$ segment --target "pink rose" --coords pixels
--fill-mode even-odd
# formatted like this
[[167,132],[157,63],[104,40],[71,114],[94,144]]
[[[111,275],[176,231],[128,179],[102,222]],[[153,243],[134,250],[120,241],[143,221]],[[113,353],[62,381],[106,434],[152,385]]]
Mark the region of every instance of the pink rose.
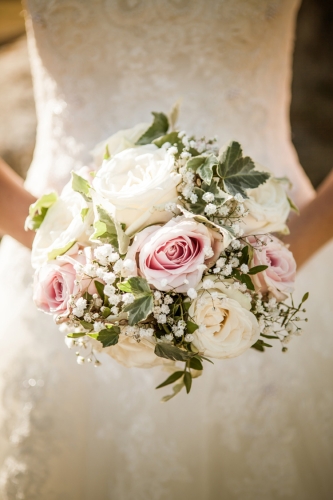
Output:
[[264,235],[259,238],[260,242],[253,236],[248,237],[247,240],[254,249],[253,258],[251,263],[251,267],[262,265],[269,266],[266,270],[255,275],[252,278],[256,290],[262,293],[269,292],[279,301],[284,300],[294,289],[294,285],[296,274],[296,263],[292,253],[288,249],[278,238],[270,235]]
[[90,262],[88,249],[84,249],[82,254],[77,254],[78,248],[76,244],[74,250],[71,249],[67,254],[45,264],[36,271],[34,279],[34,290],[33,299],[37,307],[47,313],[56,314],[63,314],[68,312],[68,303],[71,294],[78,295],[83,295],[86,291],[92,295],[97,293],[93,278],[84,275],[80,275],[80,284],[76,285],[77,272],[75,268],[77,264],[85,265]]
[[62,314],[67,311],[69,299],[74,290],[74,282],[76,277],[76,273],[72,264],[57,261],[53,261],[44,265],[36,271],[34,279],[34,290],[33,299],[37,307],[47,313],[53,313]]
[[134,270],[134,274],[138,273],[159,290],[165,291],[174,290],[181,293],[185,292],[190,288],[195,288],[201,280],[204,270],[214,264],[224,248],[221,234],[208,228],[204,225],[183,217],[176,217],[163,226],[156,225],[148,227],[136,235],[133,243],[129,249],[126,258],[136,262],[139,269]]

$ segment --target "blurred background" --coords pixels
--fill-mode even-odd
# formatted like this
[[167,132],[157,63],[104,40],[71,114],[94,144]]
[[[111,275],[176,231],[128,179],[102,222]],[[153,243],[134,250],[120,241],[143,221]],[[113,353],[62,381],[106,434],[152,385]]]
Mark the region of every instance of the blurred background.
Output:
[[[291,113],[292,138],[301,162],[316,188],[332,168],[333,146],[333,0],[303,0],[298,16],[294,56]],[[22,8],[21,0],[0,0],[0,155],[24,178],[32,158],[35,138],[36,120]]]

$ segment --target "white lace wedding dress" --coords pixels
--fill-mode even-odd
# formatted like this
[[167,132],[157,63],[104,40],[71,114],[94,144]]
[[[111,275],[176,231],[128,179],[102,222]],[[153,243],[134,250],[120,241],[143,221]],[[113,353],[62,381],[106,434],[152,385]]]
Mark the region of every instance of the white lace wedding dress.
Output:
[[[333,379],[332,292],[333,273],[330,259],[333,246],[329,245],[299,273],[298,293],[310,289],[309,320],[303,337],[295,339],[286,355],[277,347],[264,354],[252,350],[234,360],[220,361],[206,367],[204,376],[196,380],[191,395],[181,394],[165,405],[159,403],[162,392],[153,389],[166,375],[158,368],[153,370],[125,369],[106,356],[101,367],[77,366],[74,353],[68,350],[52,318],[36,311],[32,302],[30,253],[8,237],[1,243],[0,264],[0,382],[1,386],[0,483],[1,500],[184,500],[253,500],[284,499],[325,500],[332,497],[332,441]],[[167,111],[177,99],[182,98],[180,126],[200,134],[218,135],[221,143],[234,139],[241,141],[247,154],[279,175],[292,177],[298,199],[304,202],[312,196],[311,186],[299,170],[297,157],[291,145],[288,117],[294,25],[298,2],[293,0],[27,0],[30,51],[39,124],[36,151],[26,184],[37,196],[49,188],[61,189],[72,170],[92,161],[89,152],[95,144],[117,130],[149,119],[149,111]]]

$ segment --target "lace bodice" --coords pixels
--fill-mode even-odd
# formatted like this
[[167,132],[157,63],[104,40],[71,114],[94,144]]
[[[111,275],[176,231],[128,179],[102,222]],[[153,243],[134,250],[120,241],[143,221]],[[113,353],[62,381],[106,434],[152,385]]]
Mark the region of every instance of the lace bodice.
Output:
[[[127,128],[140,121],[149,121],[151,110],[167,111],[178,98],[182,101],[180,125],[198,134],[217,135],[221,143],[237,138],[256,160],[281,174],[288,173],[292,177],[296,177],[297,159],[289,140],[288,110],[290,97],[289,86],[294,23],[298,0],[50,0],[27,0],[30,45],[39,123],[35,156],[28,180],[29,188],[38,194],[48,188],[61,188],[72,170],[92,161],[89,152],[95,144],[121,128]],[[310,190],[309,184],[303,178],[305,197]]]

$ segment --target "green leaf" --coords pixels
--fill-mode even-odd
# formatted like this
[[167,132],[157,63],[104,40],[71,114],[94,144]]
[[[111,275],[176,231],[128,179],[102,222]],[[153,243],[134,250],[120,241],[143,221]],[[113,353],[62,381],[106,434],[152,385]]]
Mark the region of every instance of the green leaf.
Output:
[[122,254],[126,253],[130,240],[128,236],[124,233],[123,228],[118,222],[114,221],[112,217],[107,212],[103,207],[98,205],[96,208],[98,216],[94,223],[95,232],[90,238],[91,242],[97,240],[103,243],[109,243],[113,246]]
[[306,292],[303,296],[302,300],[301,301],[302,305],[306,300],[307,302],[307,300],[309,296],[309,292]]
[[39,228],[43,221],[49,208],[57,201],[58,197],[56,193],[52,192],[44,195],[29,207],[29,214],[26,220],[25,225],[25,229],[36,230]]
[[180,383],[175,385],[172,389],[173,389],[173,393],[171,395],[167,395],[162,398],[161,401],[162,402],[166,402],[168,401],[178,394],[184,386],[184,382],[182,380]]
[[66,335],[68,336],[66,337],[71,338],[80,338],[86,335],[86,333],[70,333]]
[[210,360],[210,359],[205,357],[201,355],[200,358],[209,362],[212,364],[214,364],[214,362]]
[[118,283],[117,286],[120,290],[125,292],[127,293],[131,293],[135,295],[146,294],[151,294],[152,292],[146,279],[139,277],[132,277],[127,280],[121,283]]
[[82,220],[84,223],[85,218],[87,215],[89,211],[89,208],[83,208],[80,213],[81,215]]
[[264,271],[269,267],[266,265],[258,265],[260,266],[255,266],[251,268],[248,272],[248,275],[254,275]]
[[247,274],[241,274],[240,277],[240,281],[246,285],[248,289],[254,291],[255,289],[251,279]]
[[182,304],[183,309],[185,312],[189,312],[188,311],[191,305],[191,302],[189,301],[184,301]]
[[203,366],[201,362],[197,357],[193,357],[190,361],[190,368],[200,371],[203,370]]
[[90,336],[101,342],[104,348],[107,347],[115,345],[118,343],[119,336],[120,332],[120,328],[117,326],[112,326],[112,327],[105,329],[102,330],[96,334],[92,334],[88,336]]
[[64,254],[74,245],[76,241],[74,240],[73,240],[63,247],[61,248],[54,249],[50,252],[48,254],[48,260],[53,260],[60,256]]
[[144,145],[152,143],[156,139],[166,134],[168,130],[169,126],[168,119],[166,115],[162,113],[153,112],[154,120],[151,126],[146,131],[139,139],[136,143],[136,145]]
[[171,130],[175,130],[174,129],[178,120],[179,113],[180,107],[180,101],[178,100],[179,101],[175,102],[169,114],[169,121],[171,129]]
[[222,178],[226,189],[233,195],[239,193],[245,198],[247,198],[246,190],[255,188],[267,181],[271,174],[255,170],[254,162],[248,157],[242,157],[242,150],[240,144],[233,141],[226,149],[222,155],[217,170],[218,175]]
[[189,393],[191,389],[192,383],[192,376],[190,372],[185,372],[184,375],[184,382],[187,394],[188,393]]
[[299,208],[297,206],[288,195],[287,198],[287,199],[291,209],[292,210],[299,215],[300,213]]
[[178,152],[182,152],[183,146],[181,140],[178,136],[178,132],[176,130],[154,140],[153,143],[154,144],[160,148],[166,143],[168,142],[172,145],[176,144],[178,148]]
[[144,294],[135,299],[132,303],[125,306],[122,310],[128,313],[128,319],[129,325],[133,326],[139,322],[145,320],[153,310],[154,304],[153,297],[152,293],[148,294]]
[[240,259],[240,265],[245,264],[247,265],[249,261],[249,248],[248,246],[244,246],[241,251],[242,255]]
[[77,192],[81,194],[87,201],[91,201],[90,190],[91,187],[87,180],[80,176],[74,172],[72,172],[72,189]]
[[86,330],[91,331],[93,329],[93,325],[90,323],[86,321],[82,320],[80,320],[81,327],[82,325]]
[[218,185],[218,182],[214,180],[213,179],[209,185],[205,182],[202,183],[201,188],[204,192],[209,192],[213,194],[214,196],[214,201],[213,203],[219,207],[227,201],[229,197],[227,194],[222,191]]
[[262,333],[260,334],[263,338],[264,337],[268,339],[280,340],[279,337],[270,335],[267,335]]
[[263,346],[259,341],[259,339],[256,343],[251,346],[251,348],[253,348],[259,351],[264,352],[265,350]]
[[199,326],[193,322],[189,321],[187,321],[187,332],[192,334],[193,333],[199,328]]
[[155,353],[157,356],[175,361],[186,361],[190,359],[196,355],[196,353],[192,353],[179,348],[174,346],[170,344],[160,342],[155,345]]
[[96,280],[94,280],[94,283],[98,293],[101,299],[104,301],[104,289],[105,285],[100,282]]
[[186,204],[187,208],[194,214],[199,215],[203,214],[206,206],[207,204],[202,198],[202,197],[205,193],[202,189],[198,187],[194,187],[192,191],[193,191],[193,193],[197,195],[197,201],[194,203],[188,201]]
[[184,372],[182,371],[178,371],[176,372],[175,372],[171,375],[162,383],[155,388],[158,389],[173,383],[184,375]]
[[109,307],[105,307],[105,305],[102,312],[103,317],[106,318],[111,314],[111,309]]

